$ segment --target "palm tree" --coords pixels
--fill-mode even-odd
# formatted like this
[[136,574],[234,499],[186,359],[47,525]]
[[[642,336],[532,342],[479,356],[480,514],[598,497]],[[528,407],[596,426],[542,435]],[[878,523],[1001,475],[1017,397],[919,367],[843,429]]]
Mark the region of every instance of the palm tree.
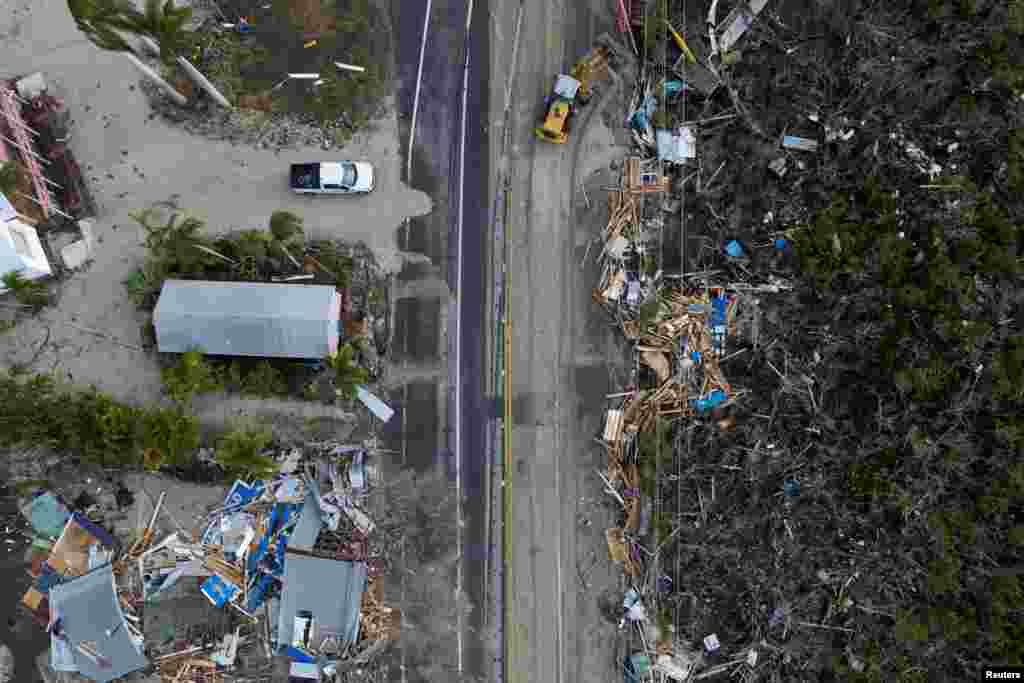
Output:
[[68,0],[69,10],[79,28],[101,49],[116,51],[128,51],[132,48],[124,37],[125,33],[151,37],[160,48],[162,61],[173,65],[177,50],[183,46],[187,32],[185,26],[191,18],[192,11],[190,7],[175,8],[173,0],[167,0],[161,5],[160,0],[146,0],[144,11],[140,12],[131,0]]
[[206,225],[202,220],[189,216],[183,217],[177,213],[171,213],[164,224],[159,224],[159,217],[155,209],[151,208],[130,215],[146,230],[145,245],[152,259],[163,266],[163,270],[169,275],[196,272],[218,263],[218,258],[196,246],[211,248],[211,241],[204,233]]
[[175,8],[172,0],[167,0],[162,7],[157,0],[147,0],[144,12],[140,12],[131,0],[68,0],[68,8],[79,29],[99,48],[123,53],[142,72],[145,77],[154,83],[179,105],[187,104],[187,98],[132,53],[132,46],[125,37],[126,33],[150,37],[156,42],[162,61],[169,64],[174,64],[176,51],[184,44],[187,33],[184,27],[191,16],[191,8]]
[[177,52],[184,48],[188,32],[185,27],[191,19],[193,9],[186,7],[175,8],[173,0],[166,0],[161,7],[160,0],[146,0],[144,13],[133,18],[133,32],[153,38],[159,47],[161,60],[168,64],[173,64],[177,56]]
[[47,305],[50,301],[50,295],[47,287],[44,283],[24,278],[19,271],[9,271],[0,278],[2,288],[8,290],[14,294],[17,301],[24,305],[37,307]]
[[292,212],[284,210],[274,211],[269,220],[269,229],[274,239],[289,246],[293,244],[297,244],[301,242],[303,238],[303,219],[298,215]]
[[17,190],[20,175],[18,162],[12,160],[0,164],[0,193],[7,195],[12,195],[15,190]]
[[272,475],[281,467],[271,458],[263,453],[273,444],[273,433],[268,428],[255,428],[249,429],[239,426],[221,437],[218,441],[215,454],[216,461],[223,466],[229,476],[262,479]]
[[78,27],[92,42],[102,49],[114,51],[126,51],[132,49],[120,32],[132,32],[137,22],[138,11],[130,0],[68,0],[68,8]]
[[357,386],[364,384],[368,381],[369,375],[367,370],[355,364],[354,360],[355,354],[355,348],[350,344],[345,344],[339,348],[337,352],[328,356],[325,360],[326,365],[334,371],[335,375],[336,395],[350,400],[357,398]]

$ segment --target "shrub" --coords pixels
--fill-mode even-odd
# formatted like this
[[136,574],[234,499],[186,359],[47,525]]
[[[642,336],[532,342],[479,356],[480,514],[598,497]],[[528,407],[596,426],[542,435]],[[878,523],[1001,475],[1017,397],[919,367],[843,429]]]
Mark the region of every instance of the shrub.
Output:
[[27,279],[17,271],[9,271],[0,278],[2,288],[12,292],[19,303],[26,306],[41,307],[51,303],[51,298],[48,288],[45,283]]
[[155,409],[144,414],[143,419],[141,448],[147,456],[147,462],[150,467],[155,468],[163,465],[178,466],[188,463],[193,457],[200,444],[199,422],[196,418],[174,409]]
[[258,396],[262,398],[286,394],[288,390],[287,382],[282,372],[276,368],[268,361],[261,361],[242,378],[241,387],[241,393]]
[[278,465],[273,459],[262,454],[273,442],[272,432],[265,428],[236,428],[219,439],[216,448],[216,461],[223,466],[229,477],[251,478],[260,479],[270,476],[278,470]]
[[171,399],[180,405],[188,405],[197,393],[204,393],[219,390],[223,387],[217,380],[214,368],[203,356],[202,352],[196,348],[182,354],[176,365],[162,370],[161,377],[167,393]]
[[356,350],[352,344],[348,343],[341,346],[335,354],[328,356],[325,360],[326,365],[334,371],[337,396],[352,400],[357,397],[357,386],[366,383],[369,377],[368,371],[364,368],[357,366],[354,361]]

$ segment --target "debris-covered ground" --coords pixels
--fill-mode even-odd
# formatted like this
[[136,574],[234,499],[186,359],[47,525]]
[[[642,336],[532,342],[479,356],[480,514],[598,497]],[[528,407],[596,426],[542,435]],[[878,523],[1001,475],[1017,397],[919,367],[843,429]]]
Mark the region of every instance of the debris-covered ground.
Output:
[[601,438],[608,455],[606,500],[620,512],[620,524],[606,531],[609,556],[623,568],[628,588],[605,612],[622,630],[626,679],[737,677],[745,681],[918,681],[979,679],[985,666],[1022,664],[1021,495],[1022,340],[1019,315],[1024,173],[1020,126],[1024,92],[1020,55],[1024,7],[1020,2],[812,3],[794,2],[686,3],[655,0],[634,20],[635,65],[621,67],[632,95],[624,117],[633,148],[615,166],[616,176],[590,257],[601,263],[593,295],[631,353],[627,382],[611,397]]
[[[230,0],[214,2],[193,1],[188,30],[182,37],[181,53],[215,86],[232,108],[222,107],[190,80],[180,65],[172,62],[157,63],[156,54],[141,55],[189,101],[185,106],[178,105],[148,79],[141,82],[153,105],[153,114],[201,136],[279,150],[300,146],[341,147],[382,111],[391,56],[389,15],[370,0],[309,1],[268,3],[254,0]],[[339,68],[335,62],[355,68]]]
[[[416,596],[385,595],[383,578],[391,567],[424,569],[423,580],[408,581],[411,591],[434,574],[443,582],[445,563],[437,551],[448,545],[451,491],[444,475],[400,476],[390,482],[375,439],[361,444],[310,440],[299,446],[279,446],[266,453],[275,460],[275,475],[251,484],[237,480],[225,495],[223,486],[189,485],[156,475],[70,462],[43,448],[6,452],[5,480],[12,481],[24,520],[7,520],[14,550],[30,555],[33,580],[20,602],[52,636],[48,671],[78,672],[92,679],[156,673],[167,680],[269,679],[276,669],[296,673],[308,661],[328,679],[337,673],[339,680],[377,680],[387,665],[387,644],[398,638],[402,621],[398,600],[413,606],[416,641],[436,649],[446,608],[435,597],[436,582]],[[112,571],[120,615],[114,624],[84,619],[76,595],[98,596],[104,587],[85,585],[99,572]],[[281,611],[313,611],[311,633],[295,633],[292,616],[280,617]],[[113,643],[113,634],[123,629],[126,643]],[[424,601],[438,611],[428,617]]]

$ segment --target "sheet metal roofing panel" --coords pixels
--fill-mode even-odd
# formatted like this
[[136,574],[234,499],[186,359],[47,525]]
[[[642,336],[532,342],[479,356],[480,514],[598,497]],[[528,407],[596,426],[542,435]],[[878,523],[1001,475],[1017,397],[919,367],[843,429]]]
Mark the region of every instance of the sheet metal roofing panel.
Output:
[[290,535],[288,541],[288,547],[308,552],[312,552],[322,525],[319,505],[315,496],[312,491],[307,491],[301,513],[301,517],[295,528]]
[[[147,666],[149,662],[136,647],[124,625],[124,618],[115,593],[112,568],[109,563],[82,576],[53,587],[50,593],[51,609],[56,610],[63,622],[64,630],[73,651],[75,662],[81,674],[100,683],[105,683]],[[109,667],[103,667],[78,650],[79,643],[91,643],[100,654],[109,661]]]
[[300,610],[311,610],[320,637],[337,636],[343,644],[355,642],[358,636],[361,600],[367,584],[367,566],[365,562],[346,562],[307,556],[286,551],[283,585],[278,622],[277,643],[279,647],[291,644],[295,617]]
[[205,354],[289,358],[323,358],[333,351],[332,342],[336,337],[340,312],[340,295],[333,286],[266,283],[166,280],[153,315],[159,351],[179,354],[198,346]]

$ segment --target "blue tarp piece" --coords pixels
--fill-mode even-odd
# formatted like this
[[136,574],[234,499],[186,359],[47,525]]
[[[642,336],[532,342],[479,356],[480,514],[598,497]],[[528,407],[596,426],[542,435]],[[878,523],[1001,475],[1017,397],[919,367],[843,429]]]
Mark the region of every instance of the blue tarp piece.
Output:
[[316,659],[304,651],[289,645],[285,650],[285,655],[289,657],[293,661],[303,663],[315,663]]
[[201,591],[216,607],[224,607],[241,589],[217,575],[212,575],[201,585]]
[[53,587],[65,582],[67,579],[56,571],[48,562],[44,562],[41,566],[41,571],[34,584],[35,589],[44,594],[48,594]]
[[670,98],[686,90],[690,90],[689,86],[683,81],[674,79],[663,82],[663,93],[666,98]]
[[726,331],[727,307],[729,302],[728,297],[723,294],[712,299],[712,310],[709,323],[712,345],[716,352],[721,353],[724,351]]
[[265,482],[258,480],[251,484],[244,482],[240,480],[236,480],[225,499],[225,514],[236,508],[242,507],[259,497],[262,493],[265,487]]
[[795,497],[800,494],[801,486],[799,480],[791,479],[785,481],[783,486],[786,497]]
[[776,249],[780,250],[784,250],[787,245],[787,240],[783,238],[779,238],[774,241],[774,245]]
[[695,363],[699,364],[701,361],[701,356],[700,352],[696,351],[692,351],[694,352],[691,352],[691,358],[694,362]]
[[744,253],[742,246],[735,240],[731,240],[726,244],[725,249],[729,256],[736,258],[742,257]]
[[693,400],[692,403],[698,412],[706,412],[716,407],[727,400],[727,396],[725,392],[717,388],[709,394],[706,398]]
[[40,535],[50,537],[59,537],[71,515],[68,509],[52,492],[46,491],[32,500],[28,505],[25,514],[34,530]]
[[637,654],[626,658],[624,662],[624,683],[640,683],[651,666],[649,656],[641,654]]
[[75,512],[71,516],[79,526],[88,533],[100,542],[102,546],[109,548],[114,546],[114,539],[106,530],[90,521],[81,513]]
[[649,125],[649,121],[651,117],[656,110],[657,106],[657,100],[653,95],[649,95],[645,99],[643,103],[634,114],[630,121],[634,127],[640,130],[645,130]]
[[249,590],[247,606],[247,611],[253,612],[263,604],[266,594],[274,582],[272,578],[264,573],[260,578],[256,585]]

